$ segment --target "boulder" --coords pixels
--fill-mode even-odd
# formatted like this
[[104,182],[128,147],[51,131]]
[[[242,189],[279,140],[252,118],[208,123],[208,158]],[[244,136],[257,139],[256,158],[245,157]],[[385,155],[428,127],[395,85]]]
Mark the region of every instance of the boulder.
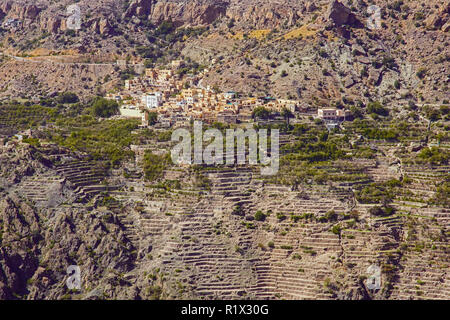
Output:
[[450,2],[447,3],[447,4],[440,7],[438,11],[432,14],[424,21],[425,25],[428,29],[434,30],[438,30],[440,29],[445,32],[447,32],[449,28],[449,26],[450,20],[449,22],[450,14]]
[[362,46],[357,44],[353,44],[352,47],[352,52],[353,52],[357,55],[366,55],[366,51]]
[[333,0],[329,7],[327,16],[329,21],[331,21],[335,26],[339,27],[345,25],[355,27],[361,27],[362,23],[358,19],[354,13],[340,2],[336,0]]
[[41,10],[40,8],[39,8],[35,5],[27,5],[29,6],[25,6],[23,12],[23,17],[26,18],[31,19],[35,19],[39,14]]
[[424,22],[427,28],[432,29],[436,29],[440,28],[441,25],[442,27],[442,18],[437,14],[433,14],[429,16]]
[[346,88],[350,88],[351,87],[356,83],[352,76],[349,76],[345,77],[343,81],[344,81],[344,85]]

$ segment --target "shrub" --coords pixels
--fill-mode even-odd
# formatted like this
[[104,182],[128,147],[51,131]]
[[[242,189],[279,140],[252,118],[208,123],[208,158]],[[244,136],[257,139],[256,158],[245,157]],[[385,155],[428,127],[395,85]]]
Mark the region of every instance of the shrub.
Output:
[[389,114],[389,110],[383,106],[380,102],[376,101],[374,102],[369,103],[367,110],[368,113],[374,113],[383,116],[388,116]]
[[384,207],[378,206],[373,206],[369,211],[370,214],[374,216],[378,216],[385,217],[389,216],[395,213],[395,208],[388,206],[382,206]]
[[234,215],[243,216],[246,214],[243,211],[242,207],[239,203],[238,205],[236,205],[233,209],[232,214]]
[[56,122],[63,131],[53,134],[49,139],[58,144],[73,150],[89,153],[96,160],[109,160],[111,164],[118,164],[123,160],[135,155],[128,147],[134,142],[135,137],[132,133],[138,126],[138,121],[134,120],[111,120],[99,122],[90,116],[82,116],[76,118],[63,120]]
[[156,112],[150,112],[148,113],[149,119],[149,124],[152,125],[156,124],[157,123],[157,119],[158,115]]
[[447,176],[446,180],[437,187],[437,191],[434,196],[430,201],[431,204],[439,205],[445,207],[450,207],[450,180],[449,176]]
[[446,150],[435,147],[431,147],[433,148],[425,148],[418,154],[418,158],[427,163],[437,165],[444,165],[448,164],[449,155],[450,155]]
[[266,215],[261,211],[257,211],[255,214],[255,220],[258,221],[264,221],[266,219]]
[[418,78],[423,79],[425,77],[426,73],[427,72],[425,68],[420,68],[417,72],[416,74]]
[[79,102],[79,98],[78,97],[75,93],[70,92],[67,92],[60,94],[57,99],[56,99],[58,103],[67,104],[73,104]]
[[318,220],[321,222],[336,221],[338,216],[335,212],[336,211],[332,210],[328,212],[324,215],[325,216],[319,218]]
[[385,184],[381,183],[373,183],[355,192],[356,199],[360,202],[365,204],[390,203],[394,197],[394,190],[390,187]]
[[342,229],[341,228],[339,225],[335,225],[331,228],[331,232],[334,234],[338,235],[340,234]]

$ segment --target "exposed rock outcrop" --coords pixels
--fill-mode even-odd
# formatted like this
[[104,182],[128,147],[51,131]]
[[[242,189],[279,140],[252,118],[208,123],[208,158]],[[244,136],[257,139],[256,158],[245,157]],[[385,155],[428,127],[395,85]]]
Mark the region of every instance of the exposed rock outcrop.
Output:
[[450,20],[449,22],[450,14],[450,2],[448,2],[448,3],[440,7],[438,11],[437,12],[430,15],[424,22],[428,29],[437,30],[441,29],[442,31],[447,32],[450,28]]
[[361,21],[357,17],[352,11],[340,2],[336,0],[333,0],[330,5],[328,11],[327,16],[330,21],[336,26],[341,27],[339,26],[344,26],[361,27],[362,25]]
[[0,11],[6,14],[10,14],[12,17],[20,19],[35,19],[43,9],[33,4],[29,4],[13,1],[15,2],[6,1],[0,3]]
[[148,16],[151,12],[152,4],[153,0],[134,0],[129,6],[123,15],[123,17],[125,17],[129,18],[133,16],[137,16],[139,17],[144,16]]
[[226,12],[227,3],[220,1],[197,1],[192,1],[179,3],[171,2],[157,2],[151,7],[151,11],[149,17],[152,22],[157,24],[165,20],[172,20],[177,25],[202,25],[211,23]]

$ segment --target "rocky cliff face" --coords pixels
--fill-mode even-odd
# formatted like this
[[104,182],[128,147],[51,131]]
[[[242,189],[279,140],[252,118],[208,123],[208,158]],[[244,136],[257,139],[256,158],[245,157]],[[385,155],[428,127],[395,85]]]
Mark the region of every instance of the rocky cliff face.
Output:
[[[66,270],[68,266],[82,262],[83,273],[82,278],[91,277],[99,279],[91,283],[89,297],[94,298],[103,298],[105,294],[111,297],[133,298],[133,293],[126,290],[119,292],[114,289],[118,274],[128,272],[133,266],[135,257],[130,243],[124,236],[119,221],[112,216],[90,209],[86,206],[60,208],[55,211],[46,205],[39,209],[29,201],[25,200],[22,195],[15,193],[9,195],[5,194],[5,190],[20,185],[22,180],[26,180],[35,174],[49,174],[53,166],[42,153],[33,148],[19,146],[11,143],[8,147],[1,146],[0,159],[1,166],[0,191],[0,299],[21,299],[26,295],[28,299],[63,299],[68,289],[61,287],[67,277]],[[51,198],[59,197],[61,201],[71,202],[69,193],[60,188],[52,191]],[[94,289],[99,286],[110,288],[100,294]],[[108,268],[115,271],[104,278]],[[68,152],[62,149],[58,152]]]
[[43,9],[31,3],[25,3],[13,1],[4,1],[0,3],[0,10],[3,15],[9,15],[14,18],[23,19],[35,19]]
[[[233,19],[236,24],[242,28],[273,28],[282,26],[286,27],[293,26],[311,13],[327,16],[336,26],[348,25],[355,26],[360,26],[364,18],[354,13],[370,6],[364,1],[346,3],[349,1],[325,0],[316,1],[304,0],[292,2],[287,0],[277,1],[247,0],[222,0],[218,1],[208,0],[134,0],[130,2],[123,0],[105,0],[94,2],[83,0],[76,3],[81,7],[84,26],[93,27],[89,30],[104,34],[111,33],[111,26],[116,25],[119,29],[126,21],[132,19],[136,24],[146,20],[156,24],[168,19],[174,21],[177,26],[187,26],[208,25],[221,18]],[[35,23],[43,30],[53,33],[61,32],[66,30],[65,22],[68,16],[66,8],[73,3],[68,0],[61,1],[54,3],[44,0],[39,1],[23,0],[19,2],[7,0],[0,0],[0,15],[22,20],[26,26]],[[436,1],[437,11],[427,14],[425,23],[429,28],[448,30],[449,22],[449,2]],[[377,1],[376,4],[385,11],[386,5],[385,1]],[[99,29],[98,24],[110,26]]]
[[134,16],[139,17],[144,17],[148,19],[153,23],[158,24],[165,20],[173,20],[178,26],[185,25],[202,25],[209,24],[225,13],[228,3],[223,1],[207,1],[203,0],[187,1],[151,1],[137,0],[132,2],[124,14],[124,16],[129,18]]
[[[122,23],[123,19],[137,18],[151,21],[153,23],[158,24],[165,20],[173,20],[178,26],[187,25],[203,25],[211,23],[226,12],[228,2],[204,0],[188,1],[164,1],[136,0],[128,4],[124,1],[120,0],[108,0],[93,4],[89,1],[80,1],[78,4],[82,11],[83,22],[84,26],[91,30],[100,34],[108,34],[111,30],[111,25]],[[68,15],[66,11],[67,6],[73,3],[65,1],[57,5],[42,1],[37,4],[30,1],[16,2],[4,1],[0,3],[0,11],[1,15],[22,20],[27,27],[36,22],[41,30],[53,33],[63,32],[67,29],[66,22]]]
[[[230,0],[217,1],[207,0],[184,1],[170,0],[135,0],[130,3],[120,0],[106,0],[94,3],[83,0],[78,3],[83,13],[83,22],[85,26],[92,26],[91,30],[104,34],[96,25],[99,21],[106,25],[123,24],[123,20],[134,19],[148,20],[156,25],[165,20],[173,20],[177,26],[188,26],[207,25],[222,17],[235,20],[237,24],[243,27],[272,28],[285,23],[290,26],[294,25],[304,12],[312,12],[318,9],[314,2],[308,1],[291,2],[286,0],[273,2],[269,1],[251,0],[244,1]],[[4,0],[0,2],[0,11],[3,16],[24,20],[25,25],[36,23],[41,29],[51,33],[62,32],[66,30],[65,22],[68,16],[66,10],[67,6],[73,3],[69,1],[62,1],[56,4],[45,1],[38,2],[25,0],[21,2],[15,2]]]

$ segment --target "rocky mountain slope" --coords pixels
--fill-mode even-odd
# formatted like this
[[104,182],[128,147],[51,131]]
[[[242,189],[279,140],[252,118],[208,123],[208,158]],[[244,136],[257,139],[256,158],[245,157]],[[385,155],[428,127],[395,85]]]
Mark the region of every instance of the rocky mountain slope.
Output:
[[[127,56],[142,63],[146,61],[163,65],[171,58],[188,57],[209,69],[203,84],[255,94],[266,94],[283,97],[301,98],[310,104],[317,105],[338,103],[343,99],[384,99],[386,104],[395,104],[400,100],[437,104],[448,98],[449,36],[449,1],[375,1],[371,3],[363,1],[298,1],[294,2],[286,1],[136,1],[128,2],[116,0],[98,2],[82,1],[78,3],[82,10],[82,28],[74,33],[66,28],[66,9],[71,1],[45,2],[1,2],[2,22],[15,17],[24,23],[19,29],[7,28],[2,31],[3,47],[6,52],[27,57],[46,56],[48,61],[80,62],[80,58],[86,61],[112,63]],[[60,79],[84,94],[110,89],[115,84],[103,79],[118,80],[121,70],[100,66],[81,77],[90,81],[73,81],[76,66],[53,63],[45,81],[39,71],[44,62],[31,58],[17,62],[5,59],[0,67],[12,77],[0,79],[1,95],[45,95],[60,88]],[[180,30],[206,28],[199,34],[178,38],[175,31],[162,31],[157,28],[165,21],[171,21]],[[369,28],[368,7],[373,4],[379,6],[381,19],[376,25],[377,29]],[[30,91],[21,75],[21,68],[31,69],[26,74],[36,78],[36,88]],[[155,55],[141,54],[146,50],[136,50],[140,47],[164,47],[162,54]]]
[[[304,143],[331,153],[337,148],[342,159],[332,159],[309,166],[293,157],[284,158],[279,175],[267,180],[251,167],[190,168],[166,166],[157,180],[148,181],[143,163],[145,151],[168,152],[170,146],[159,138],[168,132],[138,130],[136,142],[122,131],[109,131],[115,140],[101,141],[102,126],[91,132],[82,125],[97,126],[108,121],[89,117],[78,104],[44,108],[20,106],[20,102],[0,104],[0,299],[448,299],[450,295],[449,258],[448,149],[448,107],[435,108],[450,101],[449,78],[449,1],[375,0],[320,1],[254,0],[131,0],[79,1],[83,21],[80,31],[67,30],[67,8],[73,1],[0,1],[0,99],[39,102],[65,91],[76,92],[81,100],[122,87],[124,79],[141,72],[145,66],[164,66],[175,57],[198,63],[203,77],[202,84],[247,95],[297,99],[311,110],[321,106],[355,107],[363,120],[344,123],[342,131],[329,133],[323,124],[310,120],[310,114],[299,116],[300,125],[282,137],[283,151],[295,153]],[[68,290],[65,284],[69,265],[79,265],[82,272],[82,290]],[[381,266],[381,290],[370,291],[365,283],[371,265]],[[381,9],[379,29],[368,27],[368,7],[374,3]],[[368,104],[376,99],[386,106],[388,117],[369,117]],[[103,158],[100,150],[85,151],[90,143],[115,155],[134,154],[116,161]],[[436,121],[428,121],[428,105],[435,109]],[[119,152],[110,146],[117,142],[127,143]],[[22,133],[22,141],[12,135]]]

